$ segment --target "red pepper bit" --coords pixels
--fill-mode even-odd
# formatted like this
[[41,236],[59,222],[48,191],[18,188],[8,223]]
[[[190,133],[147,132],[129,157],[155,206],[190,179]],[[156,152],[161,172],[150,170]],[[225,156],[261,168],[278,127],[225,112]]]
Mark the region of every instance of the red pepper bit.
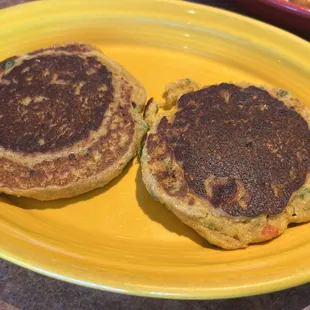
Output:
[[278,229],[273,227],[273,226],[267,224],[267,225],[264,226],[262,231],[262,235],[267,236],[267,235],[273,237],[275,237],[279,235],[279,233]]

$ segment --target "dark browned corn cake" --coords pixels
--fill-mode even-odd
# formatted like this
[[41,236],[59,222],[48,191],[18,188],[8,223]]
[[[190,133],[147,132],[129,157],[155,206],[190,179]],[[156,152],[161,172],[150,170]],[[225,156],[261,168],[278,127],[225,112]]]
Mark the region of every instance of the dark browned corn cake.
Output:
[[[2,77],[2,79],[10,81],[8,85],[2,85],[0,90],[1,94],[0,103],[1,118],[6,121],[0,122],[0,145],[7,149],[29,153],[39,152],[56,151],[64,147],[72,145],[76,142],[87,137],[90,131],[98,129],[102,121],[107,108],[113,99],[112,73],[92,56],[84,59],[77,55],[44,55],[24,61]],[[94,70],[92,74],[86,73]]]
[[184,197],[191,193],[195,195],[187,202],[193,206],[196,195],[210,202],[214,208],[221,209],[230,216],[238,216],[253,217],[263,214],[272,215],[281,213],[287,205],[292,194],[302,186],[305,182],[309,167],[310,136],[307,122],[292,108],[285,106],[283,102],[273,97],[266,91],[253,86],[242,88],[232,84],[223,83],[183,95],[178,101],[175,114],[172,120],[168,121],[167,116],[162,118],[156,129],[156,134],[149,134],[146,146],[153,166],[158,162],[166,162],[166,165],[158,165],[158,169],[154,170],[156,180],[168,195],[178,197]]
[[[82,44],[72,44],[43,49],[30,53],[25,57],[13,57],[0,63],[0,147],[13,156],[0,156],[0,187],[25,190],[36,188],[44,188],[50,186],[65,186],[83,180],[100,173],[112,165],[124,156],[133,142],[137,123],[132,114],[135,108],[138,114],[141,109],[141,103],[135,107],[130,100],[134,90],[126,78],[117,77],[122,84],[116,91],[112,82],[116,75],[101,61],[100,55],[88,53],[97,51],[90,46]],[[22,159],[14,158],[17,153]]]

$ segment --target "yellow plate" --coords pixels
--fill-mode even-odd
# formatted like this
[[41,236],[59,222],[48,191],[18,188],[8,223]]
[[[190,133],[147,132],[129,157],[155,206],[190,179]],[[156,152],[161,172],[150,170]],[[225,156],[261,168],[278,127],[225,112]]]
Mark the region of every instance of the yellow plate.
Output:
[[[125,170],[123,174],[106,187],[73,199],[42,203],[34,200],[0,196],[0,239],[1,257],[35,271],[66,281],[104,290],[156,297],[185,298],[224,298],[271,292],[310,281],[310,224],[290,227],[281,237],[271,242],[232,252],[220,250],[210,246],[192,230],[181,223],[161,205],[153,201],[143,186],[138,163],[134,160]],[[176,79],[189,77],[203,84],[216,83],[222,81],[249,81],[253,83],[264,83],[287,89],[307,104],[310,105],[310,45],[294,36],[256,21],[220,10],[179,1],[127,0],[111,1],[51,0],[30,3],[0,11],[0,59],[52,44],[67,41],[84,41],[98,46],[109,56],[123,65],[145,84],[149,95],[159,100],[165,84]]]

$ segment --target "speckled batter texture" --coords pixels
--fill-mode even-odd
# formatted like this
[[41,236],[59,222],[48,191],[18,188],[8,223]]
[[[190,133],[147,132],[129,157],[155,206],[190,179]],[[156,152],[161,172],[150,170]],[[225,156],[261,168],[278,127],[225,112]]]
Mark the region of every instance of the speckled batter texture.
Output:
[[[194,84],[186,80],[189,91],[184,87],[184,81],[179,81],[166,87],[165,98],[174,98],[176,108],[159,114],[147,137],[141,158],[143,178],[148,190],[153,196],[164,204],[185,223],[193,228],[211,243],[226,249],[236,249],[245,247],[249,244],[265,241],[276,237],[283,233],[289,223],[302,223],[310,220],[310,191],[309,170],[310,136],[309,131],[310,115],[309,110],[285,91],[268,87],[258,87],[245,84],[239,85],[224,83],[207,87],[192,92]],[[172,106],[170,101],[167,106]]]
[[98,49],[85,44],[71,43],[66,45],[37,50],[19,57],[15,56],[0,62],[0,121],[0,136],[0,192],[44,200],[72,197],[105,185],[120,173],[124,167],[136,153],[147,127],[143,120],[142,112],[146,99],[144,87],[130,75],[126,70],[103,55]]

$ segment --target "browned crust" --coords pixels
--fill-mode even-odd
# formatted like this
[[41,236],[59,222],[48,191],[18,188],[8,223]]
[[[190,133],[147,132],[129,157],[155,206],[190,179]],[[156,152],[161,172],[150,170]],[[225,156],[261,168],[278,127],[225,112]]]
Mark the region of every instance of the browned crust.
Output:
[[[293,192],[300,188],[305,181],[309,166],[310,140],[308,124],[293,108],[285,106],[283,102],[273,97],[266,91],[254,86],[244,88],[231,84],[223,83],[183,95],[178,101],[173,120],[163,117],[157,127],[156,132],[156,143],[152,134],[149,138],[146,146],[158,155],[151,158],[155,161],[175,160],[184,170],[184,184],[181,193],[191,192],[209,201],[215,208],[219,208],[233,216],[243,216],[252,217],[262,214],[280,214],[287,204]],[[171,189],[166,189],[168,194],[175,195],[176,174],[179,169],[173,169],[168,165],[162,165],[164,169],[156,174],[157,181],[165,187],[170,183]]]
[[[185,182],[184,171],[176,161],[167,159],[167,155],[172,149],[165,149],[164,143],[158,143],[159,147],[156,149],[155,145],[159,142],[157,133],[158,125],[162,121],[166,122],[165,115],[169,120],[175,119],[175,115],[178,108],[158,117],[157,121],[149,133],[148,140],[141,159],[142,166],[143,178],[149,192],[157,199],[163,203],[185,223],[192,227],[199,233],[212,243],[221,247],[228,249],[235,249],[245,247],[250,243],[259,242],[273,238],[281,234],[287,227],[288,223],[293,222],[304,222],[310,220],[310,198],[309,173],[306,172],[306,177],[303,181],[303,186],[292,194],[285,210],[277,215],[272,215],[262,214],[251,218],[244,216],[230,216],[227,213],[213,207],[211,203],[202,197],[188,190],[187,182]],[[299,101],[293,98],[288,94],[274,88],[264,87],[275,98],[282,100],[287,107],[294,107],[297,112],[304,118],[309,126],[310,122],[309,110],[304,107]],[[160,162],[164,162],[165,167],[170,166],[170,175],[175,177],[174,182],[170,182],[164,175],[160,176],[160,183],[157,173],[163,173],[156,159],[161,154]],[[237,192],[229,190],[229,195]],[[242,84],[241,87],[248,87],[248,84]],[[226,185],[229,180],[222,180]]]
[[[13,66],[9,72],[2,74],[2,85],[0,85],[0,118],[6,121],[0,122],[0,146],[15,151],[27,153],[41,153],[58,151],[88,137],[91,131],[96,131],[99,127],[109,106],[114,99],[114,89],[112,83],[112,73],[95,57],[70,54],[46,55],[34,54],[36,57],[25,60],[18,64]],[[67,48],[57,48],[53,51],[72,51],[72,45]],[[47,49],[52,53],[52,49]]]
[[[23,138],[18,144],[18,137],[5,135],[6,139],[5,143],[0,139],[0,191],[10,194],[48,200],[74,196],[104,185],[117,176],[128,162],[136,153],[139,144],[146,130],[146,126],[141,114],[146,98],[145,90],[142,85],[120,66],[107,58],[96,49],[84,44],[72,44],[65,46],[57,46],[24,55],[14,60],[14,65],[0,75],[4,80],[20,68],[22,70],[33,62],[40,59],[40,72],[44,72],[44,66],[50,69],[49,62],[58,65],[62,60],[73,61],[73,66],[68,66],[65,71],[72,76],[68,88],[58,91],[56,98],[51,95],[42,107],[29,106],[28,113],[40,114],[55,113],[55,120],[51,123],[51,129],[47,130],[43,145],[24,144]],[[46,123],[43,117],[42,126],[37,127],[35,123],[25,124],[21,126],[27,128],[33,134],[45,132],[41,129]],[[32,98],[40,94],[40,82],[37,78],[37,83],[28,89],[28,95]],[[70,85],[80,83],[82,80],[83,84],[71,99],[65,96],[70,92]],[[18,119],[16,110],[21,110],[20,101],[16,103],[15,115],[11,113],[12,120],[11,126],[14,133],[14,120]],[[57,114],[57,106],[52,106],[56,102],[67,106],[62,114]],[[94,80],[87,83],[85,74],[89,69],[94,76]],[[66,116],[60,125],[59,120],[69,110],[70,123]],[[6,102],[3,102],[2,112]],[[41,83],[47,82],[43,78]],[[58,70],[53,70],[52,75]],[[131,102],[136,102],[134,107]],[[75,105],[74,111],[70,110]],[[55,108],[51,113],[50,108]],[[62,135],[64,129],[66,135]],[[58,68],[61,73],[62,69]]]

